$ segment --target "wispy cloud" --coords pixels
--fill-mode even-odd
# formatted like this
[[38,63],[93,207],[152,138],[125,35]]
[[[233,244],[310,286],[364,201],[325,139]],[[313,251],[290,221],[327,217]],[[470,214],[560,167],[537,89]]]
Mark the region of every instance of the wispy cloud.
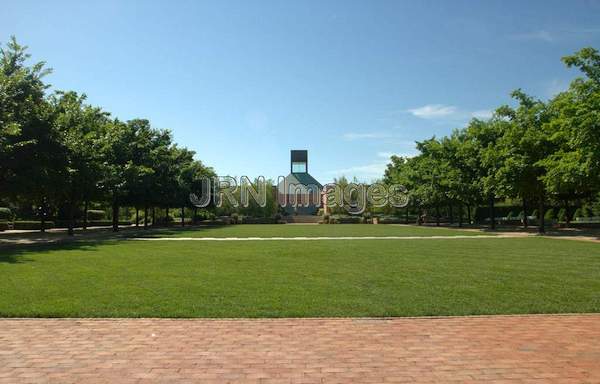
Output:
[[493,111],[486,109],[471,111],[450,105],[438,104],[429,104],[424,106],[407,110],[406,112],[410,113],[416,117],[429,120],[450,120],[454,121],[467,120],[471,118],[487,119],[493,116]]
[[471,112],[471,117],[479,119],[488,119],[492,117],[494,111],[485,109],[486,110],[479,110]]
[[356,177],[363,180],[371,180],[379,178],[383,176],[392,155],[404,157],[413,157],[417,154],[416,151],[407,150],[409,151],[401,153],[381,151],[376,154],[379,159],[367,164],[354,166],[346,168],[329,171],[328,173],[332,175],[352,177]]
[[407,111],[414,116],[425,119],[433,119],[444,118],[453,115],[457,112],[457,107],[440,104],[429,104],[424,106],[416,108],[410,109]]
[[380,139],[389,138],[392,136],[391,135],[387,133],[375,132],[361,132],[363,133],[349,132],[351,133],[346,133],[342,135],[343,139],[350,141],[356,140],[371,139]]

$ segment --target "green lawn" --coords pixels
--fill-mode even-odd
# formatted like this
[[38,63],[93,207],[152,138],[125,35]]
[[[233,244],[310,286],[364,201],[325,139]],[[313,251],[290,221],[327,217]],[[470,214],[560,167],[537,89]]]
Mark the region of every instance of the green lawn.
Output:
[[535,238],[474,239],[391,240],[260,241],[230,242],[161,241],[148,242],[128,240],[99,243],[79,243],[0,251],[0,316],[47,317],[225,317],[396,316],[586,312],[600,312],[600,244],[572,241]]
[[149,236],[156,237],[170,236],[183,237],[296,237],[328,237],[351,236],[355,237],[362,236],[433,236],[480,235],[485,233],[479,232],[441,228],[418,226],[390,225],[353,224],[331,225],[267,225],[258,224],[254,225],[235,225],[212,227],[198,227],[191,230],[183,230],[174,226],[173,231],[165,230]]

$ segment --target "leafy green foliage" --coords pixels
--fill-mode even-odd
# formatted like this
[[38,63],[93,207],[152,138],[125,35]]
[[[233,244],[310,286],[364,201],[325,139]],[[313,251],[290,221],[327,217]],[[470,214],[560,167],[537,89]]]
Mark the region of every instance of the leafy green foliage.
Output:
[[389,183],[402,183],[410,190],[413,204],[423,210],[443,203],[475,205],[492,202],[497,199],[517,199],[537,207],[536,214],[549,202],[566,207],[569,201],[592,200],[600,190],[600,54],[594,48],[585,48],[563,59],[567,66],[579,68],[586,77],[574,80],[568,90],[559,94],[547,102],[536,99],[520,90],[513,91],[512,96],[517,103],[516,108],[506,105],[498,108],[492,118],[486,121],[474,119],[465,128],[455,131],[448,137],[434,138],[416,144],[420,154],[410,159],[392,158],[386,171],[384,180]]
[[2,207],[0,207],[0,221],[12,221],[14,216],[10,208]]
[[[28,67],[26,47],[19,45],[14,37],[0,51],[0,193],[14,203],[40,207],[38,216],[47,218],[49,211],[66,208],[70,229],[74,223],[74,216],[84,202],[94,201],[113,206],[113,215],[117,226],[119,206],[125,203],[137,207],[160,206],[189,207],[188,194],[198,187],[201,176],[212,176],[214,172],[194,158],[194,152],[174,145],[170,131],[153,129],[148,120],[136,119],[126,122],[111,118],[109,114],[100,108],[86,104],[86,96],[78,93],[57,91],[47,97],[48,85],[41,80],[49,72],[42,61]],[[100,219],[92,214],[91,220]]]
[[104,220],[106,217],[106,212],[103,210],[88,210],[87,214],[88,216],[88,220],[92,221],[97,220]]

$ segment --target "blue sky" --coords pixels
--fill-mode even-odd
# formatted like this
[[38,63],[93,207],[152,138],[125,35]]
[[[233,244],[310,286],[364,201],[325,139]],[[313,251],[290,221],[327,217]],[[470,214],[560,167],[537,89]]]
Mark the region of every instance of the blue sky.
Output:
[[517,87],[544,99],[567,87],[576,72],[565,68],[559,58],[586,46],[600,47],[600,1],[308,1],[62,1],[42,2],[1,0],[0,42],[6,42],[10,34],[29,47],[34,60],[45,60],[55,71],[47,80],[57,89],[85,92],[90,103],[101,106],[120,119],[149,118],[155,127],[172,129],[177,142],[197,151],[197,158],[216,169],[219,174],[277,177],[289,171],[289,149],[309,149],[309,172],[323,183],[342,174],[368,181],[381,176],[389,154],[414,154],[414,141],[444,135],[463,125],[473,116],[484,117],[499,105],[510,102],[509,93]]

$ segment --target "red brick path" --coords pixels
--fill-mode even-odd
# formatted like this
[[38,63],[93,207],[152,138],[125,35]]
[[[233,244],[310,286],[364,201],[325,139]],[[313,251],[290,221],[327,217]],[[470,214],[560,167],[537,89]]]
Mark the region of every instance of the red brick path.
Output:
[[459,382],[532,383],[600,383],[600,315],[540,316],[441,318],[416,318],[385,320],[352,319],[194,320],[129,319],[125,320],[16,320],[0,319],[0,383],[53,382],[193,382],[312,383]]

